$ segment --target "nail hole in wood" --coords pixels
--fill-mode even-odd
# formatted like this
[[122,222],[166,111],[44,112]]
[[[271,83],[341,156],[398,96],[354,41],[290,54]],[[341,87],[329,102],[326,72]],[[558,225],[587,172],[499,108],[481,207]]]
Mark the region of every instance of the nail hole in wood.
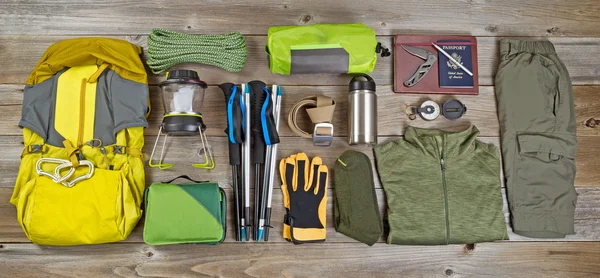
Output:
[[303,23],[307,23],[312,20],[312,16],[308,15],[304,15],[301,19],[301,20]]
[[147,252],[146,254],[148,258],[152,257],[154,254],[151,252]]
[[486,27],[485,30],[491,33],[494,33],[498,31],[498,27],[494,25],[490,25]]
[[452,276],[453,274],[453,270],[451,269],[446,269],[445,271],[445,275],[448,276]]
[[594,128],[599,125],[600,125],[600,120],[596,120],[595,118],[591,118],[587,120],[586,119],[585,126],[590,128]]
[[554,34],[558,32],[559,30],[559,28],[557,27],[553,27],[551,28],[546,30],[548,34]]
[[475,248],[475,244],[466,244],[464,248],[465,252],[469,253],[473,252]]

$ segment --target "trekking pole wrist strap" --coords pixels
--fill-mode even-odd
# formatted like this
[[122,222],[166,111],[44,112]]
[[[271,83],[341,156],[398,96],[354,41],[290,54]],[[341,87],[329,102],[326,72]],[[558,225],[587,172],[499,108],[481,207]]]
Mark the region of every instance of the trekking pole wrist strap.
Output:
[[[335,101],[330,97],[319,95],[313,95],[302,99],[293,106],[288,116],[288,124],[293,133],[303,138],[313,139],[313,145],[318,146],[330,146],[333,139],[333,125],[331,124],[335,109]],[[299,111],[304,109],[307,112],[312,123],[315,124],[312,134],[301,129],[297,124],[297,119]]]

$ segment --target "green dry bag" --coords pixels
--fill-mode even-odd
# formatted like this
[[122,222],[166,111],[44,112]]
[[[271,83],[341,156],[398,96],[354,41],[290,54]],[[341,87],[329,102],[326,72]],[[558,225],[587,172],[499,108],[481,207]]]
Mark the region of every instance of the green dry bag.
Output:
[[269,64],[271,72],[285,75],[307,73],[369,73],[373,71],[377,58],[376,48],[378,43],[373,29],[363,24],[319,24],[307,26],[279,26],[269,28],[266,50],[269,60]]

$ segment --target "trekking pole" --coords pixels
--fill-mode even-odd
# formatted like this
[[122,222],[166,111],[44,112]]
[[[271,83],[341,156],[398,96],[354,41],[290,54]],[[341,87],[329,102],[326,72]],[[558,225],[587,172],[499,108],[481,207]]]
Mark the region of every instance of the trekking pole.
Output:
[[261,241],[263,239],[263,235],[265,222],[266,211],[270,177],[271,173],[271,164],[273,163],[270,158],[272,153],[273,145],[268,145],[266,150],[264,170],[263,179],[263,183],[261,189],[260,204],[260,208],[258,226],[258,234],[257,241]]
[[[272,97],[273,94],[264,86],[263,90],[266,94],[266,98],[261,113],[261,117],[263,121],[263,134],[265,137],[266,150],[263,179],[260,194],[260,205],[258,227],[258,234],[257,241],[262,241],[266,211],[266,206],[269,184],[269,180],[271,172],[271,156],[273,145],[278,142],[271,142],[270,138],[274,128],[275,129],[273,117],[274,103],[275,100]],[[277,138],[278,140],[278,133]]]
[[264,82],[255,80],[248,83],[251,94],[252,110],[252,124],[253,146],[253,162],[255,166],[254,175],[254,197],[253,240],[258,240],[260,201],[260,191],[262,183],[262,167],[265,161],[265,138],[263,137],[262,110],[266,100],[266,92],[262,90],[266,85]]
[[242,241],[249,241],[249,234],[246,228],[248,228],[250,211],[250,166],[251,162],[250,158],[251,152],[251,134],[250,130],[251,124],[251,115],[250,91],[247,84],[242,84],[243,104],[245,108],[244,119],[243,123],[245,128],[244,137],[244,141],[242,145],[242,195],[242,199],[244,210],[242,211],[241,224],[241,233]]
[[235,232],[236,241],[241,241],[241,218],[240,181],[241,147],[243,140],[243,130],[242,126],[243,120],[242,94],[238,90],[237,86],[232,83],[224,83],[218,86],[222,89],[225,98],[227,110],[227,127],[225,130],[228,140],[229,154],[229,162],[232,167],[232,179],[234,204]]
[[[270,224],[272,196],[276,165],[277,165],[276,160],[278,144],[273,144],[268,146],[267,153],[265,175],[266,192],[263,196],[263,200],[261,210],[261,215],[259,235],[259,240],[264,239],[264,241],[268,241]],[[282,92],[280,86],[274,84],[271,91],[271,97],[273,105],[273,111],[275,130],[278,136],[281,108],[281,102]],[[264,195],[266,195],[266,203],[265,205]]]

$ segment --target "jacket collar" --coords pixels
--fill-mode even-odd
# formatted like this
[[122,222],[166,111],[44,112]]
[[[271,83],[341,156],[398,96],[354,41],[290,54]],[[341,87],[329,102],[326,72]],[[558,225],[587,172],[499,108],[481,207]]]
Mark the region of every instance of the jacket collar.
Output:
[[474,126],[472,125],[464,130],[456,132],[452,132],[434,129],[426,129],[409,126],[406,130],[404,136],[405,141],[417,148],[426,155],[431,155],[435,157],[440,157],[440,155],[443,151],[444,157],[460,156],[473,151],[475,147],[475,141],[480,131]]

